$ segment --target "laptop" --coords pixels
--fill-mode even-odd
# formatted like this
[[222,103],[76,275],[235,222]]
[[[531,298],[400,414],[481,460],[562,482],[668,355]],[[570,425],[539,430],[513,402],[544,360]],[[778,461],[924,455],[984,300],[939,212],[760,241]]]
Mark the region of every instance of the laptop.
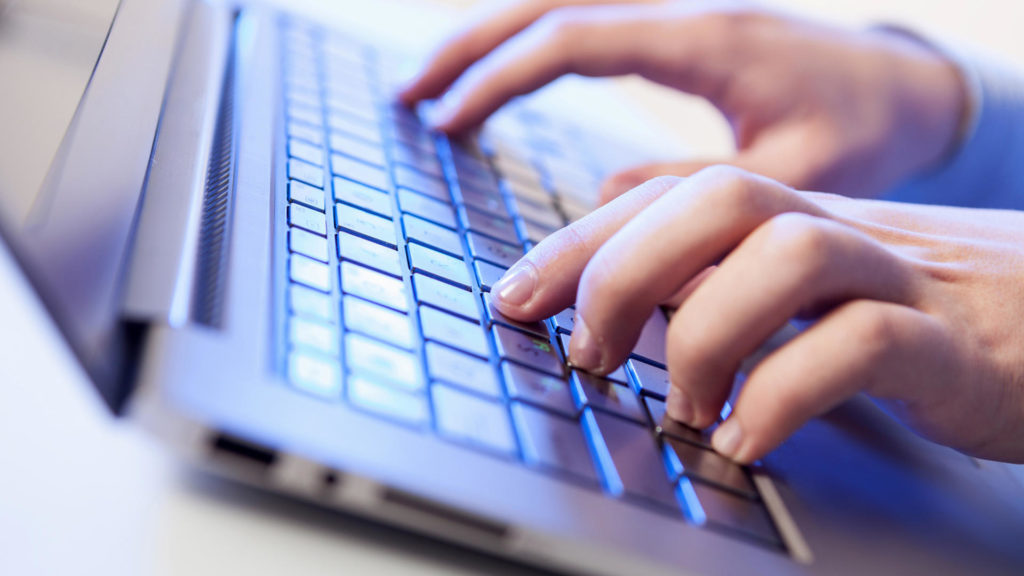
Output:
[[665,312],[653,314],[627,363],[604,379],[570,369],[564,360],[573,310],[530,325],[505,319],[492,305],[488,288],[531,246],[594,208],[596,187],[613,166],[639,155],[627,134],[612,140],[542,98],[514,101],[476,135],[455,141],[425,129],[418,114],[390,102],[404,56],[359,19],[339,27],[261,4],[158,0],[30,1],[0,6],[0,73],[14,81],[0,96],[0,220],[3,239],[113,414],[139,422],[194,465],[229,479],[545,570],[584,574],[1009,574],[1024,571],[1024,492],[1008,467],[928,444],[861,397],[804,427],[788,442],[754,466],[740,467],[710,450],[708,433],[687,428],[665,417]]

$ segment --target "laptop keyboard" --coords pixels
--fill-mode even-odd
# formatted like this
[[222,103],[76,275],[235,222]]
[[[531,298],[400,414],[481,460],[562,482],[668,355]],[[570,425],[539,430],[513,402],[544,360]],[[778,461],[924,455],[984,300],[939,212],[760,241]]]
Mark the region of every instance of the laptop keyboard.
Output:
[[368,46],[300,23],[282,23],[283,117],[281,225],[287,256],[281,347],[287,378],[293,388],[459,444],[480,453],[517,462],[532,469],[680,519],[780,550],[783,546],[748,471],[709,450],[709,431],[696,431],[666,418],[665,317],[660,310],[648,320],[637,346],[625,364],[605,378],[569,369],[564,360],[574,319],[571,308],[543,322],[523,323],[505,318],[495,309],[488,290],[523,253],[548,235],[589,212],[602,174],[585,148],[587,140],[578,128],[558,125],[522,105],[513,105],[472,140],[453,141],[425,129],[416,113],[389,102],[391,59]]

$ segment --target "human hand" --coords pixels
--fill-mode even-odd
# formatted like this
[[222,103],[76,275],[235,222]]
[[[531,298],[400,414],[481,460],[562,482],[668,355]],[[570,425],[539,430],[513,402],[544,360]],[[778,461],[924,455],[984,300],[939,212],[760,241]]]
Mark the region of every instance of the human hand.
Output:
[[814,319],[812,325],[761,361],[748,375],[730,416],[712,436],[714,448],[740,462],[750,462],[769,452],[807,421],[864,391],[923,436],[978,457],[1024,461],[1024,232],[1024,213],[900,204],[797,191],[776,182],[729,167],[715,167],[685,179],[662,177],[640,186],[541,242],[515,265],[492,290],[502,314],[525,322],[548,317],[575,303],[575,324],[568,357],[574,365],[603,375],[623,363],[654,307],[680,293],[685,295],[669,323],[666,352],[671,384],[667,405],[669,416],[699,429],[713,423],[730,393],[740,362],[793,317]]
[[531,91],[566,73],[601,76],[636,73],[654,81],[707,99],[725,115],[733,130],[738,150],[734,158],[641,166],[611,177],[601,189],[603,202],[657,175],[688,175],[712,164],[726,163],[765,175],[795,187],[873,198],[907,178],[940,164],[955,144],[965,105],[965,87],[954,66],[935,51],[914,40],[886,32],[839,29],[749,7],[748,3],[698,0],[667,4],[638,3],[612,6],[578,0],[547,0],[521,2],[473,25],[441,47],[420,74],[399,95],[406,104],[444,95],[434,115],[437,128],[455,134],[477,125],[509,99]]

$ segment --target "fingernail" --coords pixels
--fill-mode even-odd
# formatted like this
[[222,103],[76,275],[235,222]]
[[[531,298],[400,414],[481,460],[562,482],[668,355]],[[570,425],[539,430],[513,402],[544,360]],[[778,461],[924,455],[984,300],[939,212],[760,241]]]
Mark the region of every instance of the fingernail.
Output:
[[504,304],[512,306],[520,306],[528,302],[532,297],[536,284],[536,273],[534,268],[530,263],[522,262],[514,266],[503,275],[501,279],[492,286],[492,293],[496,294],[499,301]]
[[570,339],[569,362],[576,367],[589,372],[601,373],[602,367],[602,354],[597,342],[593,337],[588,327],[578,312],[575,317],[573,332]]
[[736,418],[729,418],[721,424],[712,436],[712,446],[716,451],[725,456],[734,459],[742,441],[742,432],[740,424]]
[[677,421],[691,426],[695,418],[695,411],[693,405],[684,393],[671,389],[668,395],[666,409],[670,417]]

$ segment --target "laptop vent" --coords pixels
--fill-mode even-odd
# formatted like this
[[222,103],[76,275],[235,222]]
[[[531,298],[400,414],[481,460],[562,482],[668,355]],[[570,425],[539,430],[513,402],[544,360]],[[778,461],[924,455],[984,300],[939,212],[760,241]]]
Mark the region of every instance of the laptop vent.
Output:
[[208,166],[200,224],[199,245],[192,311],[192,317],[195,322],[213,327],[220,326],[222,315],[227,266],[231,203],[234,179],[234,55],[232,50],[226,70]]

